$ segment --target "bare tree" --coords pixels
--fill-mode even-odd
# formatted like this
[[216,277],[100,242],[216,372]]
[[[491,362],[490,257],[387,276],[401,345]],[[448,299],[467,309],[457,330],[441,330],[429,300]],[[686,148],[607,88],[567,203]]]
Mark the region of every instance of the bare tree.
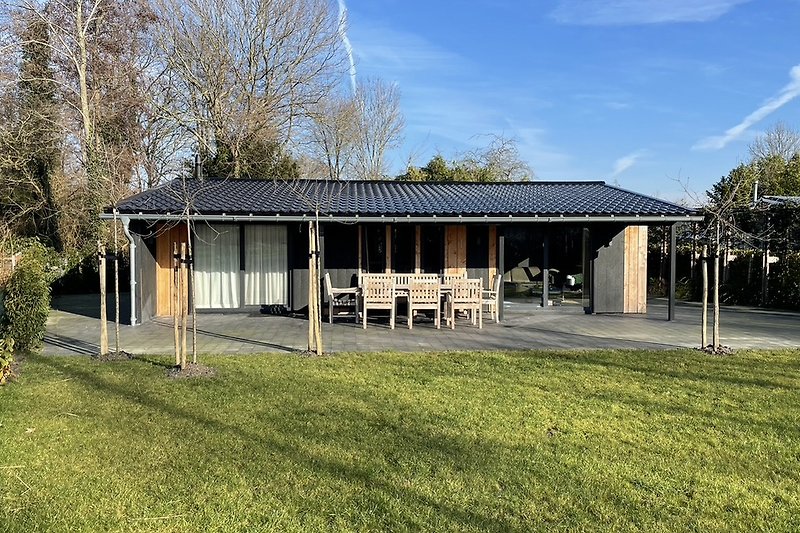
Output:
[[[98,229],[96,215],[100,208],[129,193],[136,165],[138,138],[138,109],[143,104],[139,82],[141,45],[152,21],[146,0],[119,2],[108,0],[88,0],[39,2],[32,0],[25,0],[17,10],[21,17],[41,23],[46,30],[14,44],[21,47],[36,45],[48,49],[52,56],[52,82],[56,84],[63,107],[61,114],[64,120],[63,145],[77,153],[65,156],[65,168],[68,174],[74,173],[75,187],[83,180],[88,193],[84,205],[88,212],[82,221]],[[43,81],[42,77],[34,76],[27,81]]]
[[172,119],[189,133],[206,160],[216,159],[228,162],[232,177],[243,175],[249,158],[257,158],[263,150],[248,148],[285,144],[308,109],[319,102],[332,86],[343,63],[338,24],[326,0],[157,0],[159,23],[158,43],[162,50],[164,64],[175,84],[175,94],[169,103]]
[[532,179],[534,175],[532,168],[520,155],[515,139],[499,135],[490,135],[490,143],[485,147],[474,150],[463,155],[456,163],[456,172],[460,169],[472,177],[471,181],[520,181]]
[[362,179],[380,179],[386,175],[386,164],[385,157],[387,150],[397,146],[401,140],[405,122],[400,107],[400,93],[396,84],[388,83],[378,79],[374,79],[358,85],[355,97],[357,116],[357,139],[353,161],[354,177]]
[[324,99],[311,109],[307,135],[308,139],[307,143],[312,160],[316,161],[323,170],[328,179],[338,180],[346,177],[352,160],[358,134],[356,102],[350,97],[332,95]]
[[774,156],[778,156],[787,161],[800,151],[800,132],[790,127],[782,122],[778,122],[763,134],[758,137],[750,144],[749,149],[750,154],[753,160],[764,160]]

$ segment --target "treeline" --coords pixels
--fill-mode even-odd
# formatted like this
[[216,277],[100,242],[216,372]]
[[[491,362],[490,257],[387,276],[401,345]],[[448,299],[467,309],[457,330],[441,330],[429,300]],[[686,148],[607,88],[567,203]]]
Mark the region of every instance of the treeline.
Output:
[[[709,259],[719,261],[719,284],[721,301],[726,304],[753,305],[800,310],[800,133],[783,123],[778,123],[754,140],[749,147],[749,160],[738,165],[712,185],[701,204],[707,220],[701,224],[684,225],[678,233],[678,258],[679,297],[700,300],[701,249],[705,245]],[[668,231],[664,228],[651,228],[649,269],[651,273],[651,287],[657,293],[664,293],[667,273]]]
[[70,2],[28,0],[16,5],[5,4],[0,15],[2,46],[0,73],[0,234],[1,241],[33,236],[56,250],[86,256],[102,233],[97,217],[99,210],[128,195],[190,172],[194,154],[198,154],[206,176],[295,178],[300,176],[338,178],[383,177],[386,173],[385,153],[401,140],[403,125],[397,86],[378,79],[360,80],[350,76],[350,61],[343,44],[346,21],[329,0],[85,0]]

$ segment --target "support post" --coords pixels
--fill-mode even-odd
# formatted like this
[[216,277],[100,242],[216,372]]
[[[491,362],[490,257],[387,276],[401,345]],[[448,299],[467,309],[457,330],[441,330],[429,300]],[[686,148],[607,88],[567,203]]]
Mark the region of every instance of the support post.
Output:
[[358,283],[360,284],[361,277],[363,270],[363,256],[362,258],[363,250],[363,226],[360,224],[357,225],[358,237],[358,272],[357,270]]
[[[504,266],[504,249],[505,245],[504,240],[504,236],[501,228],[498,228],[498,238],[497,250],[498,272],[500,275],[504,275],[505,271]],[[504,282],[501,282],[500,290],[498,296],[498,309],[499,319],[502,323],[504,319]]]
[[136,267],[137,263],[136,246],[136,242],[130,230],[130,218],[123,216],[121,219],[124,233],[129,242],[129,258],[130,262],[129,267],[130,289],[130,325],[133,326],[137,325],[137,301],[136,297],[137,291],[137,272]]
[[385,273],[393,273],[392,256],[392,224],[387,224],[385,228],[385,260],[386,264]]
[[542,307],[544,308],[549,306],[549,234],[546,233],[544,237],[543,246],[543,251],[542,288]]
[[676,290],[676,223],[670,225],[670,259],[668,309],[668,321],[674,320],[675,316]]
[[414,272],[417,274],[421,273],[421,229],[420,225],[415,225],[415,261]]

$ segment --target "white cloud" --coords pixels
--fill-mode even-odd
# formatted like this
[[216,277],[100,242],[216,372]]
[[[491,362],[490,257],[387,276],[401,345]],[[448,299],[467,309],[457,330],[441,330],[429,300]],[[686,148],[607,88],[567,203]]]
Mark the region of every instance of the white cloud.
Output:
[[529,163],[537,177],[549,179],[565,179],[574,177],[575,173],[574,169],[570,168],[571,159],[569,155],[558,147],[551,144],[547,139],[547,133],[544,129],[532,127],[516,127],[506,136],[518,139],[518,148],[521,156]]
[[795,65],[790,71],[790,82],[782,88],[778,94],[764,102],[761,106],[751,113],[741,122],[725,131],[723,135],[707,137],[698,141],[691,149],[698,150],[718,150],[724,148],[727,144],[743,135],[749,128],[783,106],[800,96],[800,65]]
[[617,159],[614,164],[612,173],[609,178],[614,178],[618,176],[635,165],[638,162],[647,155],[647,151],[643,150],[639,150],[626,155]]
[[738,5],[751,0],[561,0],[550,16],[558,22],[567,24],[603,26],[608,25],[614,26],[686,22],[707,22],[717,19]]
[[352,25],[349,33],[361,69],[380,74],[384,78],[393,78],[416,74],[440,74],[462,71],[468,68],[461,56],[434,44],[419,35],[409,32],[399,31],[383,26],[372,24]]

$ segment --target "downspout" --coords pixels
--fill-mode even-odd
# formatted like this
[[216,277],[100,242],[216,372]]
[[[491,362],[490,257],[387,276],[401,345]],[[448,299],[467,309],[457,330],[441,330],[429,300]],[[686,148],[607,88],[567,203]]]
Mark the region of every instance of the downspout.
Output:
[[137,283],[136,278],[136,246],[134,238],[129,229],[130,217],[126,216],[122,216],[121,219],[123,226],[123,230],[129,242],[130,258],[129,262],[130,276],[130,318],[131,326],[137,325],[136,308],[136,287]]

